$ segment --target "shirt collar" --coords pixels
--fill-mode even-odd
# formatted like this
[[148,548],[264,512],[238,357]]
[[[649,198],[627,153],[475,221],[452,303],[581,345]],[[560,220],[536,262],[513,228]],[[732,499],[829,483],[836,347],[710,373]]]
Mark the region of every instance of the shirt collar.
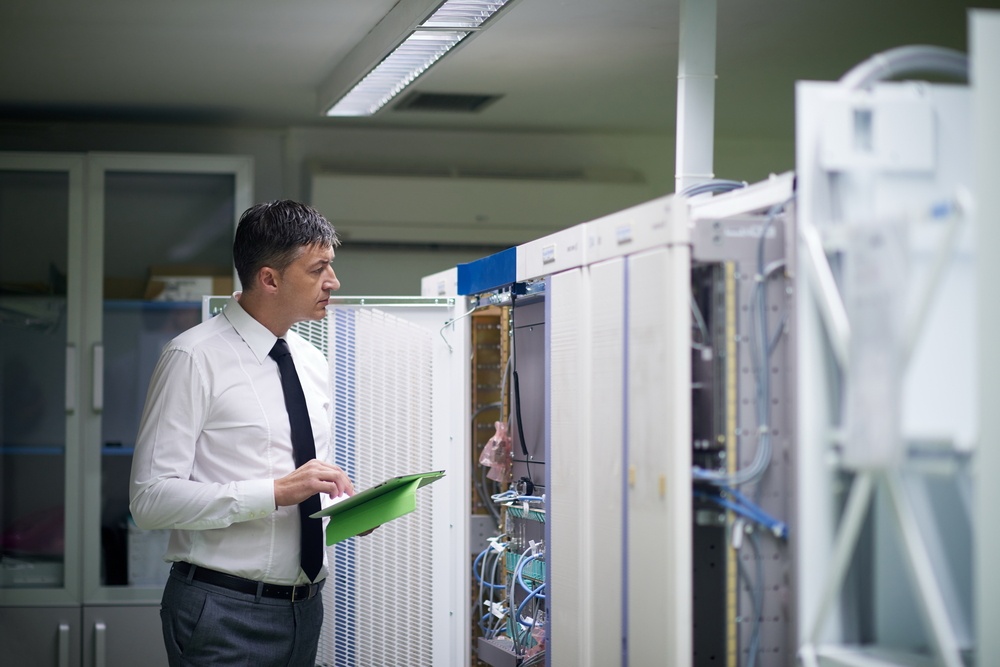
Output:
[[235,293],[224,307],[223,313],[234,328],[251,350],[258,362],[262,364],[267,358],[277,339],[275,335],[243,309],[237,298],[239,293]]

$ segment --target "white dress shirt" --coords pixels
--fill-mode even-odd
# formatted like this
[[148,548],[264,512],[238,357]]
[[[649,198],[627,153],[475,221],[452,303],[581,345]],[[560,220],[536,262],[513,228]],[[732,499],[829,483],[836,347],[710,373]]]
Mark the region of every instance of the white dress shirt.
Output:
[[[287,584],[308,583],[299,566],[299,523],[297,506],[275,508],[273,481],[295,470],[289,421],[276,362],[268,355],[277,338],[241,307],[235,295],[221,314],[179,335],[165,347],[152,376],[133,458],[129,508],[138,527],[146,529],[172,529],[165,561],[183,561],[266,583]],[[319,460],[331,460],[331,401],[328,386],[328,366],[323,354],[291,330],[286,337],[306,399]],[[326,563],[318,578],[326,577]]]

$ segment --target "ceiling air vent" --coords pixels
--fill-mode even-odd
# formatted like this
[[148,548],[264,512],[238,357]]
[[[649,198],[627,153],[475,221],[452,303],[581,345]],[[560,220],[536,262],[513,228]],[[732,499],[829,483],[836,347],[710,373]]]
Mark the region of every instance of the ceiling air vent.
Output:
[[501,97],[501,95],[430,93],[415,91],[405,97],[392,108],[396,111],[454,112],[465,113],[478,112]]

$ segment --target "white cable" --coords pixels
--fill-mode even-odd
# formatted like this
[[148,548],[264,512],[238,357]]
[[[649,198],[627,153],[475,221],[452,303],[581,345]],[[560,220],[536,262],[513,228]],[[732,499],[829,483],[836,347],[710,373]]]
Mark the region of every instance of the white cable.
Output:
[[969,72],[969,61],[967,56],[960,52],[942,47],[922,45],[914,45],[894,48],[874,55],[853,68],[842,76],[838,83],[849,89],[857,89],[867,87],[877,82],[913,73],[933,73],[968,80]]
[[695,298],[693,294],[689,295],[691,311],[696,325],[701,335],[701,343],[692,339],[691,344],[692,348],[700,351],[711,350],[711,344],[710,338],[704,318]]
[[444,335],[444,330],[456,323],[459,320],[469,316],[479,308],[478,304],[465,313],[450,320],[446,321],[439,331],[439,334],[448,348],[450,354],[453,352],[453,348],[447,339]]

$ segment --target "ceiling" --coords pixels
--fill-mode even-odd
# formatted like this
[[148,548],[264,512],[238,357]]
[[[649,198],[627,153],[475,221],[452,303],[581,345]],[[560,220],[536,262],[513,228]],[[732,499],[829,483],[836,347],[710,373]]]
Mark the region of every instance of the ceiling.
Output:
[[[416,91],[502,95],[499,100],[474,113],[385,110],[368,119],[334,119],[320,116],[318,90],[331,72],[397,2],[390,0],[4,0],[0,5],[0,122],[65,121],[156,122],[284,127],[289,126],[451,128],[498,131],[673,133],[675,118],[679,0],[518,0],[481,33],[448,55],[415,83]],[[966,2],[953,0],[718,0],[716,134],[737,137],[791,137],[795,79],[834,79],[871,54],[902,44],[928,43],[966,50]],[[991,0],[974,5],[1000,7],[1000,0]]]

